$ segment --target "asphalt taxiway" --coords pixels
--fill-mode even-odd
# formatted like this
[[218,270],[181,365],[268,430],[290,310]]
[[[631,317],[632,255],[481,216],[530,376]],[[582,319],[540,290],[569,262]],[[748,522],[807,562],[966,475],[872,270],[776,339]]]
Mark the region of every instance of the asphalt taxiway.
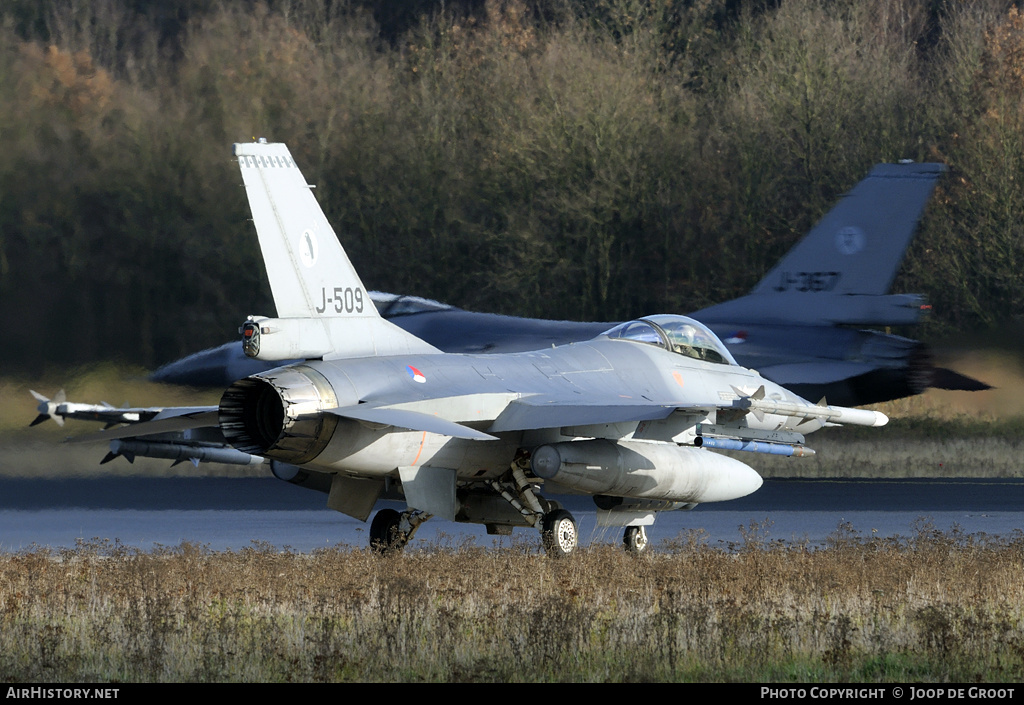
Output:
[[[258,544],[302,552],[341,545],[360,548],[368,542],[368,525],[325,508],[326,496],[270,478],[167,478],[123,477],[88,479],[0,479],[0,551],[25,551],[36,547],[73,548],[81,542],[103,541],[146,550],[192,542],[216,550],[238,550]],[[947,479],[882,480],[767,480],[756,494],[730,502],[701,505],[691,511],[663,512],[648,532],[655,548],[675,540],[687,540],[692,530],[702,530],[702,539],[712,546],[737,547],[746,541],[826,544],[837,536],[869,538],[912,538],[923,532],[959,533],[1011,539],[1024,536],[1024,479],[957,480]],[[468,540],[481,547],[535,539],[533,530],[516,529],[512,537],[488,536],[482,526],[431,520],[422,526],[412,546],[434,543],[459,545]],[[578,520],[582,546],[595,542],[618,543],[622,530],[598,527],[592,501],[586,497],[559,498]]]

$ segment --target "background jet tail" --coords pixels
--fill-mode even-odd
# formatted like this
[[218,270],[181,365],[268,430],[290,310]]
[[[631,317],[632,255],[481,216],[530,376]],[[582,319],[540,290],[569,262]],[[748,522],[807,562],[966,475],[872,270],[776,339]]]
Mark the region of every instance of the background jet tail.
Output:
[[925,206],[946,166],[935,163],[877,164],[867,177],[854,187],[754,288],[748,296],[705,309],[692,315],[700,321],[784,321],[807,324],[895,325],[915,323],[927,307],[918,295],[887,295]]
[[380,317],[370,297],[301,172],[284,144],[261,141],[254,143],[236,143],[233,150],[239,164],[279,318],[259,319],[255,334],[262,332],[263,340],[247,347],[247,355],[261,359],[286,359],[279,357],[348,357],[415,352],[438,352],[435,348]]
[[762,294],[816,289],[836,294],[882,295],[888,292],[926,204],[941,174],[948,170],[945,165],[935,163],[877,164],[865,179],[856,185],[755,287],[751,293]]

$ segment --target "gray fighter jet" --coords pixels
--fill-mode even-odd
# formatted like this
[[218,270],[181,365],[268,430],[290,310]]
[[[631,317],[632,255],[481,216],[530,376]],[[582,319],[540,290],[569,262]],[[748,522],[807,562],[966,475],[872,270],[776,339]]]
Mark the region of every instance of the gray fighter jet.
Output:
[[398,499],[405,508],[378,510],[369,529],[372,543],[382,551],[400,550],[423,521],[431,516],[485,525],[490,533],[507,534],[517,525],[539,529],[545,549],[557,556],[571,553],[577,545],[576,519],[553,498],[565,494],[593,495],[601,525],[623,527],[626,548],[641,552],[648,544],[645,530],[659,512],[741,497],[759,488],[762,479],[751,467],[714,449],[740,450],[800,456],[814,453],[804,445],[804,435],[831,424],[882,426],[888,421],[880,412],[811,403],[739,364],[712,331],[692,318],[659,314],[617,325],[590,340],[528,353],[448,354],[381,317],[285,145],[261,142],[234,146],[277,308],[277,317],[250,316],[242,326],[242,346],[248,357],[271,363],[301,359],[233,382],[215,407],[118,409],[38,396],[40,419],[89,419],[120,426],[77,438],[110,443],[110,458],[118,455],[268,464],[278,478],[327,493],[327,506],[365,521],[381,499]]
[[[929,387],[972,390],[985,389],[987,385],[950,370],[934,366],[928,346],[915,340],[865,328],[915,324],[929,309],[922,296],[888,293],[919,219],[940,175],[947,170],[943,164],[879,164],[746,296],[689,315],[712,328],[740,364],[808,399],[826,398],[841,405],[857,406],[919,394]],[[370,292],[381,315],[442,351],[465,353],[498,353],[536,350],[590,339],[619,322],[578,322],[535,319],[471,312],[422,298]],[[159,369],[150,377],[156,381],[202,387],[223,387],[240,378],[271,368],[271,364],[246,357],[238,341],[187,356]]]

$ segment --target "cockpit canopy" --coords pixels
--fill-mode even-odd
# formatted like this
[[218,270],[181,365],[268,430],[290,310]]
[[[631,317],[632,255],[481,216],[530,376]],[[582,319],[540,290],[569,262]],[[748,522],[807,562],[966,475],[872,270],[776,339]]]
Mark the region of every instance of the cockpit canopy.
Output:
[[654,345],[685,356],[713,363],[737,365],[736,361],[725,346],[710,329],[696,320],[680,315],[663,314],[651,316],[621,324],[602,334],[605,338],[629,340]]
[[384,292],[370,291],[369,295],[381,316],[392,317],[426,312],[456,310],[453,306],[430,299],[407,295],[398,295]]

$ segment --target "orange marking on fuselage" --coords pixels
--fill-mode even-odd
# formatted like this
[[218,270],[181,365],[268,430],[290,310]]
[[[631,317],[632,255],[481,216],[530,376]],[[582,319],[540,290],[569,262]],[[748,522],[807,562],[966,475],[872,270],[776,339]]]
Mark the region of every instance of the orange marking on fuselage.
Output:
[[420,444],[418,450],[414,459],[411,464],[413,467],[416,466],[422,452],[425,442],[426,432],[424,431],[422,435]]

